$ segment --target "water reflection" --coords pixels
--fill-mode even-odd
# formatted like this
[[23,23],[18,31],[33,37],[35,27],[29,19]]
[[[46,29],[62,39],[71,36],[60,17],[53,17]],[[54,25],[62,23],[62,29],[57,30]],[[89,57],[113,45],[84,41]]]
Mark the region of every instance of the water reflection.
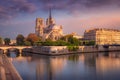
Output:
[[20,53],[18,52],[8,52],[5,54],[9,57],[15,58],[20,56]]
[[[65,63],[64,59],[60,58],[52,57],[54,58],[49,57],[45,57],[45,60],[42,59],[44,58],[39,59],[39,62],[36,66],[36,71],[37,75],[35,76],[37,76],[37,80],[54,80],[52,79],[59,74],[57,73],[61,73],[62,70],[65,65]],[[43,77],[44,76],[46,77]]]
[[43,56],[35,54],[27,53],[23,53],[22,56],[16,57],[17,58],[12,58],[12,61],[16,68],[23,78],[23,80],[120,80],[119,73],[120,75],[120,53],[118,52],[106,52],[102,53],[93,53],[77,54],[73,55],[55,56],[51,57],[47,56]]
[[69,55],[68,60],[76,62],[80,61],[79,60],[79,55],[77,54],[75,54],[70,56]]
[[[99,69],[98,70],[103,71],[108,71],[106,70],[113,68],[111,69],[115,69],[119,67],[120,69],[120,54],[116,53],[111,53],[113,52],[109,53],[107,57],[105,56],[101,56],[96,59],[96,63]],[[100,67],[101,68],[99,68],[99,67]],[[105,70],[102,70],[103,69]]]

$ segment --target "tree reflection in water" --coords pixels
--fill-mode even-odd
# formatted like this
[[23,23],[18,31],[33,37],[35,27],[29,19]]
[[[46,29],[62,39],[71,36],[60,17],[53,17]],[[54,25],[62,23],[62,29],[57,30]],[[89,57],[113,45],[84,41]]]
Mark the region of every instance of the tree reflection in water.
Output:
[[75,62],[78,62],[79,60],[79,54],[74,54],[69,56],[68,55],[68,60]]
[[85,64],[86,65],[90,67],[95,67],[96,65],[96,59],[97,53],[91,53],[93,54],[90,53],[88,54],[84,54],[85,58],[84,62]]

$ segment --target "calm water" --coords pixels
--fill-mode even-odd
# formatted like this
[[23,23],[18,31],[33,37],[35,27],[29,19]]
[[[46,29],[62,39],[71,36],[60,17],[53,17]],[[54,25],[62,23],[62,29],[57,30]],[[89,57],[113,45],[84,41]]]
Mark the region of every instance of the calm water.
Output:
[[35,54],[37,55],[32,55],[28,53],[22,53],[25,55],[16,57],[14,53],[11,53],[12,58],[9,58],[13,63],[16,68],[20,74],[22,76],[23,80],[120,80],[120,52],[111,52],[107,53],[88,53],[84,54],[68,55],[52,57],[44,56]]

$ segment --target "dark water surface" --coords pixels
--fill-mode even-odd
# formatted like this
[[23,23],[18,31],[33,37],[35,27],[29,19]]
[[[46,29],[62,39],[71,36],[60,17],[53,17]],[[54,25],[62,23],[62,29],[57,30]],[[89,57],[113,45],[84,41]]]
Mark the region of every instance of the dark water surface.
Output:
[[14,53],[11,53],[12,58],[8,58],[11,60],[15,67],[18,71],[24,80],[120,80],[120,52],[106,52],[104,53],[88,53],[80,54],[70,55],[58,56],[50,57],[41,55],[33,54],[32,55],[28,53],[23,53],[24,55],[16,57]]

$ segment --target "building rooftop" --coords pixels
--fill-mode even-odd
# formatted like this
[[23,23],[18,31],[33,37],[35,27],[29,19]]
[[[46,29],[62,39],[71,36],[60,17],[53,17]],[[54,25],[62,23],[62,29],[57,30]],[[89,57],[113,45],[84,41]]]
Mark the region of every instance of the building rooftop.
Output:
[[95,28],[93,29],[85,30],[85,32],[98,31],[113,31],[120,32],[120,30],[116,29],[112,29],[104,28]]

